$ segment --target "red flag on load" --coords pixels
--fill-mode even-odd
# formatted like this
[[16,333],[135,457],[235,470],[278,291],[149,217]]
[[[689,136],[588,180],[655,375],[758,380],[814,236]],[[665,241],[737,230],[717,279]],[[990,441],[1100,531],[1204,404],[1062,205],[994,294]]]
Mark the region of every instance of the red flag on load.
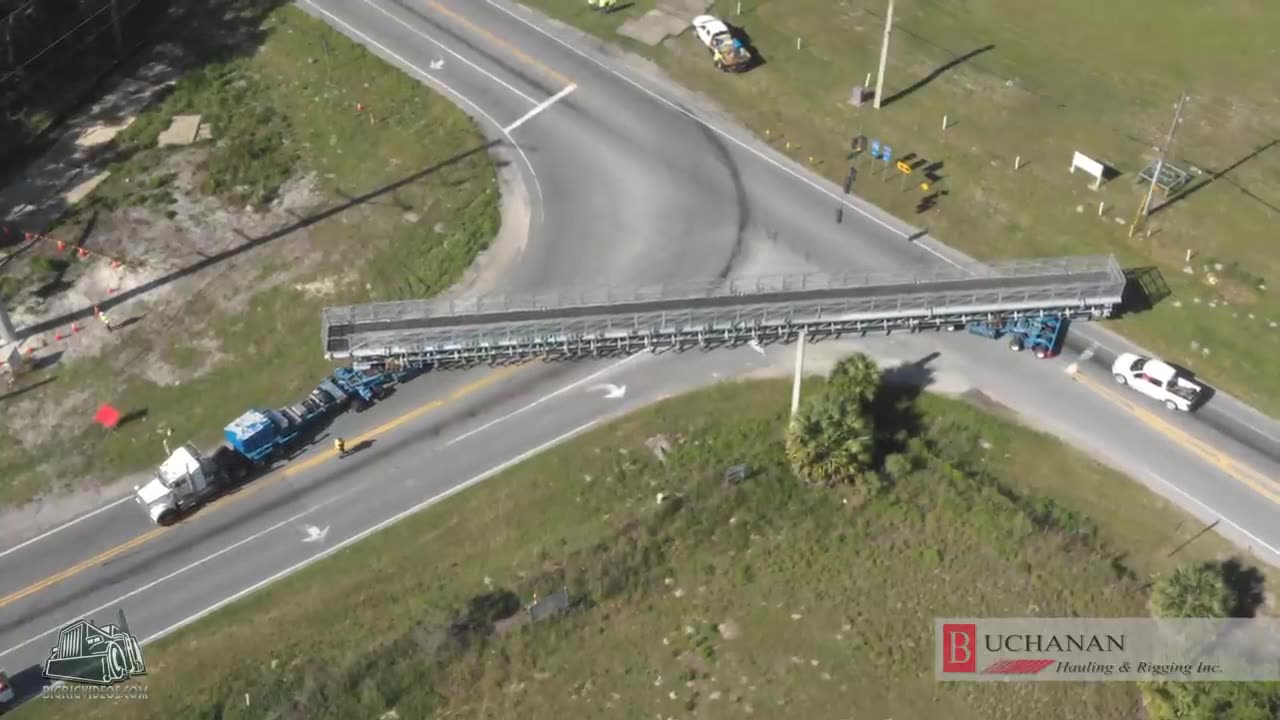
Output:
[[108,429],[114,429],[120,422],[122,415],[120,411],[108,404],[103,404],[97,411],[94,417],[94,421],[99,424]]

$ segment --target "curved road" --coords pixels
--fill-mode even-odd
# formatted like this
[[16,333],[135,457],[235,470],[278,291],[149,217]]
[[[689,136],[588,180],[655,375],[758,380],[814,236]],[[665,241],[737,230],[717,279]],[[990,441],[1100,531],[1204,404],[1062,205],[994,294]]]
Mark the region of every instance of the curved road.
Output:
[[[532,206],[529,242],[502,278],[502,290],[527,291],[590,283],[636,285],[671,279],[816,268],[891,271],[968,260],[903,224],[857,201],[845,202],[837,189],[771,151],[689,94],[591,39],[512,4],[487,0],[425,0],[421,2],[302,0],[307,10],[454,100],[476,118],[524,180]],[[25,691],[39,690],[39,668],[60,625],[86,615],[102,621],[124,607],[139,638],[152,639],[349,543],[422,506],[606,419],[668,395],[743,373],[787,368],[789,348],[769,348],[763,355],[747,349],[680,355],[640,355],[621,361],[544,364],[423,376],[365,414],[343,416],[330,430],[355,444],[367,438],[373,445],[339,462],[321,441],[293,463],[202,510],[176,527],[156,530],[127,498],[0,553],[0,661]],[[857,346],[889,360],[922,361],[935,373],[960,378],[1040,426],[1138,478],[1269,562],[1280,563],[1280,427],[1223,394],[1194,416],[1173,416],[1110,383],[1107,366],[1128,343],[1101,328],[1075,326],[1065,357],[1041,363],[970,335],[906,335],[860,340]],[[624,398],[606,398],[601,383],[626,385]],[[837,201],[847,203],[844,225],[832,222]]]

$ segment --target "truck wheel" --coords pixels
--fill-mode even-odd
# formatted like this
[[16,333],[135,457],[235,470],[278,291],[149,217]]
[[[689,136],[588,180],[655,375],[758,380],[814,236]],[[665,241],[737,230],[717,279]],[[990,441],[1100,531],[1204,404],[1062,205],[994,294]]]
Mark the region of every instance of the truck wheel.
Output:
[[1174,401],[1170,400],[1166,400],[1164,403],[1167,409],[1171,411],[1175,411],[1179,409],[1177,405]]
[[1015,352],[1019,352],[1024,350],[1024,345],[1021,339],[1015,338],[1010,341],[1009,345],[1009,349]]
[[157,524],[161,526],[169,526],[175,523],[178,518],[178,513],[176,509],[170,508],[161,512],[157,519]]
[[1034,354],[1037,359],[1044,359],[1048,357],[1048,351],[1042,348],[1036,350]]
[[1121,374],[1117,373],[1113,376],[1116,383],[1122,385],[1127,385],[1127,378]]
[[128,671],[127,659],[123,650],[118,643],[113,641],[109,643],[106,656],[106,680],[113,683],[125,679],[128,675]]

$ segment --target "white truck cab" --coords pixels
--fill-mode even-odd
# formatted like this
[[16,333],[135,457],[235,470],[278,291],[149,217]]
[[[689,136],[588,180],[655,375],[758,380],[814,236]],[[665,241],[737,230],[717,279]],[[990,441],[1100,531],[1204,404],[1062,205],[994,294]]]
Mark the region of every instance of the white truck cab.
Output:
[[1117,357],[1112,366],[1113,377],[1117,383],[1128,386],[1163,403],[1168,409],[1189,412],[1194,409],[1204,390],[1204,386],[1191,380],[1188,375],[1173,366],[1154,358],[1146,357],[1133,353],[1123,353]]
[[167,460],[156,469],[154,478],[145,485],[134,487],[136,501],[147,511],[153,522],[159,525],[167,525],[177,520],[182,511],[200,502],[211,486],[211,468],[207,468],[199,451],[192,444],[186,444],[174,451]]

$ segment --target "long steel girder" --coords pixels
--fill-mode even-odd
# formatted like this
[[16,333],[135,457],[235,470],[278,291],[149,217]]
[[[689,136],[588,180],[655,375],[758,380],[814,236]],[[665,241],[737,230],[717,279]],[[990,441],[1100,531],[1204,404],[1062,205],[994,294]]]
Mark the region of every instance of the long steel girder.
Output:
[[951,328],[975,321],[1045,315],[1082,319],[1107,318],[1122,301],[1127,280],[1114,256],[1004,262],[907,276],[886,276],[817,274],[766,276],[622,291],[610,289],[519,298],[492,296],[449,302],[414,301],[325,308],[321,324],[326,357],[371,364],[392,360],[433,365],[536,358],[569,358],[672,348],[789,340],[803,330],[815,339],[848,333]]

